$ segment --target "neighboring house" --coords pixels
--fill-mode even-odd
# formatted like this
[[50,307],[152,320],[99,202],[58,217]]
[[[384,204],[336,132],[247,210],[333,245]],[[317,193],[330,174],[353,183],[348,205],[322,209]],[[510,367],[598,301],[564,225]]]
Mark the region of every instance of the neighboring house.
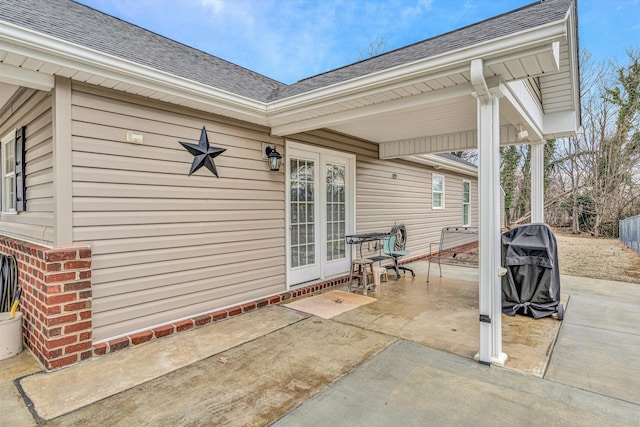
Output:
[[[496,179],[498,145],[523,143],[520,132],[525,130],[531,143],[574,134],[580,124],[579,107],[576,9],[571,0],[552,0],[536,3],[480,23],[288,85],[284,84],[68,0],[3,0],[0,16],[0,129],[2,164],[1,250],[18,258],[25,320],[25,342],[48,370],[224,318],[296,295],[340,284],[349,270],[350,252],[343,235],[356,232],[387,231],[396,223],[406,224],[411,259],[424,257],[443,226],[483,225],[495,238],[480,240],[495,250],[499,229],[497,221],[500,190]],[[204,126],[210,146],[226,150],[213,159],[218,178],[204,167],[188,177],[194,158],[179,142],[198,143]],[[480,148],[480,168],[445,153]],[[265,149],[273,146],[284,156],[280,171],[268,170]],[[481,276],[481,292],[496,290],[495,278]],[[480,347],[499,339],[499,320]],[[489,355],[492,361],[499,356],[500,346]]]

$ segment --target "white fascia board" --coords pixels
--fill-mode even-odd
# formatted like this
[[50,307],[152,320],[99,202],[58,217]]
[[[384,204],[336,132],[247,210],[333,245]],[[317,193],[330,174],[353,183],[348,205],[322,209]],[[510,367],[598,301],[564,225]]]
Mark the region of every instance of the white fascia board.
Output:
[[[528,89],[524,81],[507,82],[500,85],[500,91],[504,98],[510,102],[524,122],[523,125],[527,125],[535,134],[530,136],[531,140],[543,140],[543,125],[544,115],[542,107],[534,96]],[[516,125],[520,123],[512,123]]]
[[529,50],[537,46],[550,43],[566,36],[566,23],[562,20],[529,30],[495,39],[481,44],[463,48],[398,66],[317,89],[269,103],[268,108],[269,115],[273,116],[280,112],[295,108],[299,108],[310,103],[316,104],[326,100],[342,98],[365,90],[415,78],[421,78],[450,69],[468,69],[471,60],[477,58],[487,59],[494,63],[502,56],[511,56],[516,52],[523,50]]
[[48,75],[34,71],[11,66],[0,63],[0,82],[14,85],[27,87],[48,92],[54,87],[54,76]]
[[580,85],[579,58],[578,45],[579,47],[577,28],[577,18],[575,15],[575,6],[568,11],[566,21],[569,49],[569,63],[571,78],[574,83],[573,87],[574,89],[573,97],[574,101],[574,107],[576,114],[576,128],[582,126],[581,117],[581,104]]
[[543,128],[545,139],[574,136],[577,134],[579,126],[580,126],[578,118],[578,111],[566,111],[544,114],[544,123]]
[[423,164],[432,167],[437,170],[444,170],[458,173],[470,176],[477,177],[478,175],[478,168],[466,165],[434,155],[427,155],[413,156],[406,158],[406,159],[416,163]]
[[123,82],[218,107],[252,118],[254,122],[266,124],[266,104],[168,73],[94,50],[45,35],[4,22],[0,29],[0,49],[9,51],[46,62]]

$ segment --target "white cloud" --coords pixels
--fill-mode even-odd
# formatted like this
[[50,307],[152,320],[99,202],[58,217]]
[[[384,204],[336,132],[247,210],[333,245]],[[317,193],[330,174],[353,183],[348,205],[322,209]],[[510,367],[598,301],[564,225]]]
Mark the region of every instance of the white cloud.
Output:
[[434,0],[418,0],[416,4],[412,6],[405,7],[402,11],[402,15],[405,17],[413,17],[417,15],[421,15],[423,12],[427,12],[431,10],[431,6]]
[[224,0],[200,0],[201,5],[205,7],[206,8],[210,8],[213,12],[217,14],[219,13],[223,10],[225,5]]

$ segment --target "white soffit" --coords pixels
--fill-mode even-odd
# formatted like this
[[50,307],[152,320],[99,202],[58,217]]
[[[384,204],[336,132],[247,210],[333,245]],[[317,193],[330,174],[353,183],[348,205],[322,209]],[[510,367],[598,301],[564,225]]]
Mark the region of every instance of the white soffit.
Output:
[[518,80],[531,77],[557,73],[560,69],[560,44],[558,40],[554,42],[528,49],[523,52],[519,52],[485,61],[483,66],[495,76],[500,75],[504,81]]

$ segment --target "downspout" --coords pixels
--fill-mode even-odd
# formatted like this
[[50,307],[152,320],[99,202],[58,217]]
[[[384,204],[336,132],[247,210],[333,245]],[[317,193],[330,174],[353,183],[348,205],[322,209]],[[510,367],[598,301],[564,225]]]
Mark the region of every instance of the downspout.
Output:
[[484,67],[483,60],[479,58],[472,60],[470,66],[470,73],[471,83],[475,91],[474,96],[480,100],[485,102],[489,100],[490,94],[487,82],[484,77]]

